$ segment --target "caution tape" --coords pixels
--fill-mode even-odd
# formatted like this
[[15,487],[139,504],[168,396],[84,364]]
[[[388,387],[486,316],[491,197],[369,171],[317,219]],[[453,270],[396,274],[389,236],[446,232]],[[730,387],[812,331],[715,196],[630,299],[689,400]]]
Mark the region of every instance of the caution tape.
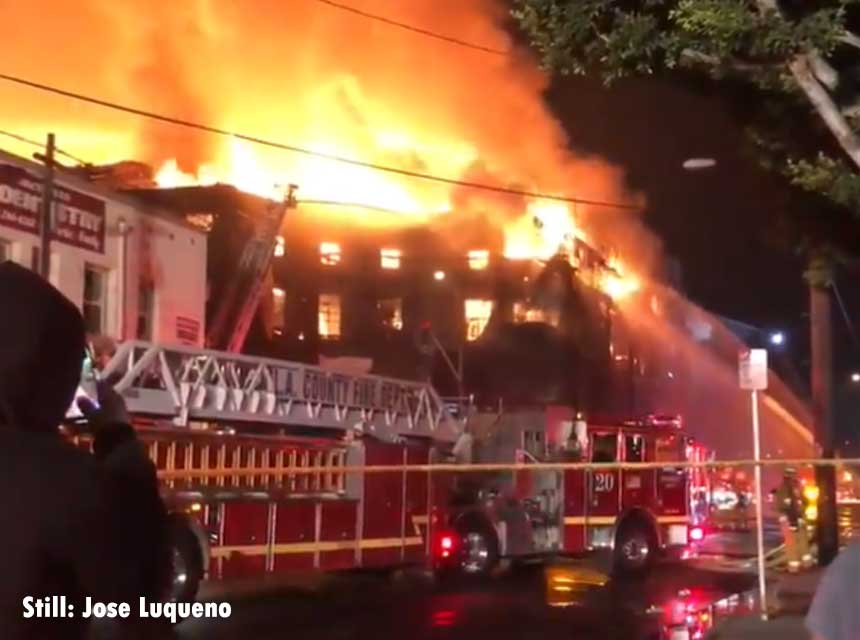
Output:
[[162,470],[158,472],[159,478],[168,479],[234,477],[245,477],[257,475],[300,475],[366,473],[472,473],[533,471],[584,471],[702,469],[716,469],[734,467],[746,467],[817,466],[834,467],[847,464],[860,466],[860,458],[827,459],[823,458],[793,458],[789,459],[768,459],[757,461],[749,459],[700,462],[664,462],[603,463],[562,462],[538,463],[491,463],[469,464],[446,463],[426,464],[283,467],[259,467],[240,469],[186,469]]

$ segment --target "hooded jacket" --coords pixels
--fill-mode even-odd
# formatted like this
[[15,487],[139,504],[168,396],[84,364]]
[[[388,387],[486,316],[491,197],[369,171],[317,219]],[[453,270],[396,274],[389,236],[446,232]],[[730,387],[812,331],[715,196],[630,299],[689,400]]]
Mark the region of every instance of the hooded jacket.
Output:
[[[158,493],[155,471],[129,425],[101,424],[95,435],[95,456],[76,449],[59,435],[58,428],[75,395],[84,354],[84,325],[79,311],[62,294],[35,274],[11,262],[0,263],[0,505],[5,523],[0,529],[0,636],[5,640],[72,640],[83,637],[88,621],[82,618],[85,596],[104,602],[129,602],[135,611],[139,596],[157,597],[167,568],[166,515]],[[67,596],[66,618],[25,617],[25,597]]]

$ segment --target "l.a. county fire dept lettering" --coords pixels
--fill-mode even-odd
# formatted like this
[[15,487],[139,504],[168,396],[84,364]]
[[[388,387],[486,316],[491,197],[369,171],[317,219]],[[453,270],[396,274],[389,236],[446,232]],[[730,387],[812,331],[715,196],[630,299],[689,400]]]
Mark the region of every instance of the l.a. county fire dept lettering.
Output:
[[382,378],[362,377],[361,378],[310,368],[277,367],[274,371],[276,395],[280,401],[297,400],[340,406],[349,406],[378,411],[390,410],[411,414],[415,412],[420,404],[421,385],[409,386]]

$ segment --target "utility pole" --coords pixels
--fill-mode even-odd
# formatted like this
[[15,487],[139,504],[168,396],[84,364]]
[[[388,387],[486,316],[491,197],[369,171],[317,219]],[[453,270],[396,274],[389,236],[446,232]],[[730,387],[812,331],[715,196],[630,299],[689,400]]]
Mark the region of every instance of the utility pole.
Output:
[[[810,278],[811,380],[812,410],[815,437],[821,448],[821,457],[831,460],[834,456],[833,419],[832,412],[832,377],[833,355],[830,280],[829,269],[819,273],[828,273],[827,278]],[[816,535],[819,551],[819,566],[827,566],[839,552],[837,518],[835,466],[820,466],[815,469],[816,484],[819,488],[818,517],[816,523]],[[813,266],[817,260],[823,259],[814,257]]]
[[53,203],[55,136],[52,132],[47,135],[46,153],[43,159],[45,170],[42,189],[42,210],[40,230],[40,258],[39,273],[47,281],[50,277],[50,250],[51,236],[53,229]]

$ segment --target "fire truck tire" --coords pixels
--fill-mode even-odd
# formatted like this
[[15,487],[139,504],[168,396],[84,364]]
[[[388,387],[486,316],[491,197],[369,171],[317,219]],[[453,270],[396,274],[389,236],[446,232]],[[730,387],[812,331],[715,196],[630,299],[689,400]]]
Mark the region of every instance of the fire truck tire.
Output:
[[186,527],[174,522],[170,532],[171,538],[172,567],[168,601],[189,602],[194,601],[204,574],[202,555],[198,542],[194,534]]
[[614,547],[613,562],[614,573],[622,575],[627,575],[645,572],[652,566],[656,556],[658,544],[656,534],[649,524],[637,518],[633,518],[622,523],[617,534]]
[[459,565],[459,571],[463,576],[479,578],[489,575],[495,568],[499,561],[499,547],[496,534],[491,525],[480,518],[466,518],[456,528],[460,536],[461,553]]

